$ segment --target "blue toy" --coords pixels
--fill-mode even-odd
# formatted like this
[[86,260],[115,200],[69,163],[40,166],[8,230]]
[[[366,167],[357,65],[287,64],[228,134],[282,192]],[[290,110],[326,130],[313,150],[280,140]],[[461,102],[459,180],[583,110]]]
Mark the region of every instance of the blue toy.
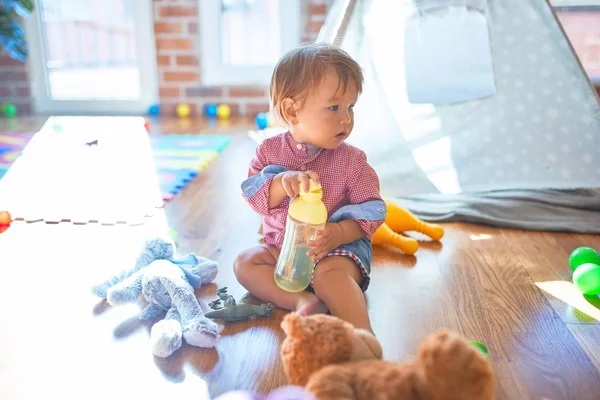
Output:
[[152,353],[159,357],[168,357],[181,347],[183,338],[190,345],[207,348],[214,347],[220,338],[219,328],[217,324],[205,316],[195,295],[194,290],[213,281],[217,275],[218,269],[216,262],[190,254],[183,257],[176,257],[173,243],[161,238],[151,238],[145,242],[142,250],[133,267],[116,275],[92,288],[92,292],[99,297],[107,300],[113,306],[136,302],[141,295],[149,303],[139,314],[140,320],[151,320],[166,311],[165,318],[154,324],[151,329],[150,336]]
[[265,129],[269,124],[268,116],[267,113],[261,112],[262,113],[258,113],[255,119],[255,121],[257,125],[260,130]]
[[149,115],[150,115],[154,116],[159,115],[160,111],[160,106],[156,104],[150,106],[148,111]]
[[212,104],[207,104],[205,107],[205,114],[209,117],[214,117],[218,114],[217,113],[218,108],[216,104],[214,104],[210,103]]

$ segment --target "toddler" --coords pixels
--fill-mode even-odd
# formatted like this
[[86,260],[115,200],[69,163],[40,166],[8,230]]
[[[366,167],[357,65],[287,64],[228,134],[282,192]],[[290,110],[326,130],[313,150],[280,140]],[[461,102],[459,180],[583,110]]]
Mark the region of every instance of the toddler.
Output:
[[[249,178],[242,183],[243,196],[254,210],[263,216],[264,244],[244,251],[236,259],[234,268],[237,279],[251,294],[278,307],[305,315],[329,311],[333,315],[372,333],[364,293],[368,286],[372,255],[371,236],[385,220],[386,206],[379,193],[379,179],[367,160],[364,152],[344,142],[352,132],[354,122],[353,109],[362,90],[363,78],[361,67],[345,52],[335,46],[324,44],[311,44],[290,51],[279,61],[272,76],[270,91],[271,109],[277,121],[288,128],[286,132],[266,140],[259,146],[249,168]],[[283,241],[289,202],[303,189],[308,192],[310,178],[323,187],[323,199],[328,212],[328,222],[314,241],[308,243],[313,263],[313,281],[306,291],[295,293],[287,292],[279,288],[274,281],[274,270]]]

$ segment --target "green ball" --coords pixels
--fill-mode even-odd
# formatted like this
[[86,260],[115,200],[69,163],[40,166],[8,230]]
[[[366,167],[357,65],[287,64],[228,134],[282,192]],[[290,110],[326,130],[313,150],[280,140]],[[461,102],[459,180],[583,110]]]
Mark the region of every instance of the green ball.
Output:
[[578,289],[585,295],[595,295],[600,294],[600,265],[595,264],[591,263],[587,263],[579,266],[575,271],[573,275],[573,282]]
[[13,117],[15,116],[17,112],[17,107],[12,104],[6,104],[4,107],[4,112],[5,116],[9,117]]
[[572,252],[569,258],[569,265],[574,272],[579,266],[589,263],[600,265],[600,256],[597,251],[591,248],[587,247],[579,247]]
[[483,343],[476,341],[472,340],[467,342],[474,347],[484,355],[489,358],[489,353],[487,348]]

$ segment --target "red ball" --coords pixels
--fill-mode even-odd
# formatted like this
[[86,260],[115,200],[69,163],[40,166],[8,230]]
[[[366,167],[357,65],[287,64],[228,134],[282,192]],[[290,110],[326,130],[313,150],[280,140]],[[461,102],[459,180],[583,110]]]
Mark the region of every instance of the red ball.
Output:
[[0,226],[7,226],[11,224],[12,220],[12,218],[9,212],[7,211],[0,211]]

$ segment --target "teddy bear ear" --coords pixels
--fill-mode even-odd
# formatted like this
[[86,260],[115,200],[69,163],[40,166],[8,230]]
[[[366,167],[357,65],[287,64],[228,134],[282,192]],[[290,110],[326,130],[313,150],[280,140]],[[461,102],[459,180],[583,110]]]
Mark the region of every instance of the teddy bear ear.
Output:
[[302,329],[303,324],[302,317],[293,312],[289,312],[291,313],[286,314],[283,319],[281,323],[281,327],[286,335],[291,335],[296,331]]

